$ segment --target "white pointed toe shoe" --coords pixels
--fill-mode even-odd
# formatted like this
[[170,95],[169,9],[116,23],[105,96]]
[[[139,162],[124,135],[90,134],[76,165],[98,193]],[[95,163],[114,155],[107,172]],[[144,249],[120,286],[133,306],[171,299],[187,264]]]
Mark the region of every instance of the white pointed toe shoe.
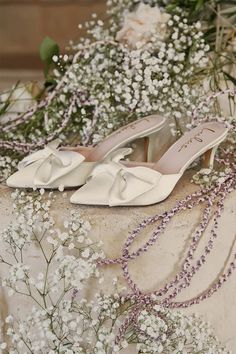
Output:
[[24,158],[18,165],[18,171],[7,179],[7,186],[15,188],[57,188],[72,187],[82,185],[95,165],[95,162],[86,163],[85,161],[86,157],[82,153],[84,150],[83,148],[81,153],[75,151],[69,150],[61,150],[57,148],[61,142],[57,139],[48,144],[43,150],[40,150]]
[[204,166],[213,167],[214,155],[218,146],[226,137],[228,131],[224,124],[216,122],[205,123],[184,134],[177,142],[173,144],[157,163],[143,163],[143,164],[120,162],[126,155],[130,154],[132,150],[127,148],[117,150],[110,155],[94,168],[85,185],[72,195],[70,199],[71,203],[93,205],[124,206],[141,206],[154,204],[162,201],[167,198],[184,172],[191,164],[196,159],[202,155],[203,157]]
[[18,164],[18,171],[8,178],[6,183],[9,187],[20,188],[31,188],[60,189],[76,187],[83,185],[96,164],[103,159],[113,151],[139,138],[144,138],[146,157],[149,155],[149,150],[151,150],[155,136],[165,124],[165,118],[157,115],[152,115],[138,120],[119,129],[110,135],[95,147],[84,147],[80,146],[75,148],[58,148],[60,141],[56,140],[48,144],[45,148],[26,157]]

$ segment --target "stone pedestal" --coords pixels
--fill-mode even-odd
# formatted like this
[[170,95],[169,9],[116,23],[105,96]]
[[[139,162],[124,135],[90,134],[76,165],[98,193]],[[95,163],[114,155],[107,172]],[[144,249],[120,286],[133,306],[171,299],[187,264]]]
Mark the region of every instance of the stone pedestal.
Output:
[[[102,240],[104,244],[104,251],[108,257],[116,257],[120,255],[122,246],[126,239],[129,232],[145,217],[160,213],[172,207],[177,200],[194,191],[197,187],[189,183],[191,172],[187,172],[178,184],[170,197],[164,202],[153,206],[132,208],[120,207],[111,208],[105,207],[74,206],[69,203],[69,197],[72,192],[67,192],[67,197],[63,197],[62,193],[56,192],[57,196],[52,212],[59,224],[72,208],[78,210],[84,219],[88,219],[92,226],[90,237],[93,241]],[[166,281],[171,279],[179,268],[187,249],[191,235],[195,227],[199,222],[203,208],[199,207],[193,210],[183,212],[172,220],[165,233],[161,236],[160,240],[138,259],[131,262],[129,268],[133,278],[142,290],[149,291],[160,288]],[[195,296],[205,290],[226,267],[230,257],[236,250],[234,242],[236,213],[235,202],[236,193],[234,192],[226,199],[223,215],[221,219],[218,232],[219,236],[205,266],[198,272],[189,288],[182,292],[178,300],[188,299]],[[219,339],[234,353],[236,352],[235,322],[236,312],[236,272],[223,287],[209,299],[184,311],[186,313],[196,312],[202,315],[204,319],[211,322]],[[10,313],[16,313],[19,309],[21,313],[27,313],[29,306],[27,299],[9,298],[5,290],[2,290],[0,296],[2,317]],[[12,207],[10,196],[11,190],[3,185],[0,189],[0,211],[1,229],[8,225],[13,217],[11,213]],[[123,279],[121,270],[119,266],[109,266],[103,269],[105,280],[103,286],[104,291],[108,292],[112,291],[112,278],[118,276],[120,286],[126,285]],[[140,235],[133,248],[142,245],[154,229],[154,224]],[[28,262],[36,267],[40,266],[40,261],[37,249],[29,257]],[[204,247],[209,235],[209,228],[201,240],[200,248]],[[135,353],[135,349],[130,348],[126,353]],[[88,291],[88,295],[95,290],[92,286]],[[1,277],[5,270],[1,267],[0,272]]]

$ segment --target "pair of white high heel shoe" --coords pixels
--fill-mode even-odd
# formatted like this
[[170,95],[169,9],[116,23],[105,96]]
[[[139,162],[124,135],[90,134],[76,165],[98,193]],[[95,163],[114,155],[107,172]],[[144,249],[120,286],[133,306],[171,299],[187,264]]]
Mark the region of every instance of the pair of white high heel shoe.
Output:
[[[150,161],[154,144],[155,135],[162,129],[165,123],[165,118],[157,115],[152,115],[136,121],[121,128],[110,135],[95,147],[80,147],[72,148],[66,147],[58,148],[59,144],[58,140],[49,143],[45,148],[26,157],[19,163],[18,171],[8,178],[7,185],[16,188],[31,188],[58,189],[81,187],[71,196],[70,202],[77,204],[123,206],[137,206],[154,204],[162,201],[167,198],[184,172],[194,160],[202,155],[204,166],[212,168],[215,154],[217,147],[227,137],[227,129],[224,124],[217,122],[205,123],[184,134],[179,140],[170,147],[158,162]],[[132,153],[132,149],[123,147],[138,138],[145,138],[144,151],[146,162],[124,161],[125,157]]]

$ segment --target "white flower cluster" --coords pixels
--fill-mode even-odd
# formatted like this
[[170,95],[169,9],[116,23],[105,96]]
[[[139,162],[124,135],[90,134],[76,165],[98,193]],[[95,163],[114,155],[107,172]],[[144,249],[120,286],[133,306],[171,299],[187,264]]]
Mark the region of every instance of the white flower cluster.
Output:
[[220,345],[217,339],[214,335],[210,326],[196,315],[187,316],[179,312],[164,309],[157,305],[152,308],[150,312],[147,310],[143,310],[138,317],[138,321],[140,329],[140,333],[138,336],[140,343],[137,347],[140,353],[187,354],[195,354],[199,353],[204,354],[229,354],[230,352],[225,348]]
[[9,156],[0,156],[0,183],[4,182],[13,172],[17,168],[17,164],[18,162],[16,159],[12,158]]
[[[9,325],[8,334],[10,338],[12,348],[8,353],[15,353],[23,350],[25,354],[29,348],[31,353],[40,353],[44,352],[57,353],[67,341],[66,336],[60,339],[61,332],[72,329],[77,337],[81,326],[81,322],[77,313],[71,316],[73,302],[65,299],[72,296],[72,292],[81,290],[90,278],[99,278],[99,273],[95,261],[103,255],[87,236],[91,226],[87,221],[83,221],[78,211],[71,211],[69,218],[63,222],[62,230],[55,228],[55,222],[50,213],[50,207],[55,198],[53,193],[49,193],[49,199],[45,198],[44,191],[40,189],[40,193],[34,192],[28,195],[24,192],[16,191],[12,194],[13,204],[14,221],[0,235],[1,243],[6,245],[6,253],[3,249],[0,256],[0,263],[8,268],[7,275],[1,282],[3,286],[9,289],[9,296],[16,294],[30,298],[38,307],[33,307],[32,312],[25,321],[18,319],[11,322],[9,316],[6,321]],[[28,256],[36,246],[41,256],[40,270],[35,275],[35,268],[29,263]],[[77,353],[76,349],[70,352],[66,344],[64,350],[59,353]],[[5,343],[1,343],[0,349],[4,349]],[[71,346],[77,346],[77,341]]]
[[[157,112],[169,116],[171,123],[180,128],[184,129],[188,121],[190,113],[198,99],[198,95],[201,90],[201,85],[194,85],[190,78],[206,66],[209,48],[204,41],[200,22],[189,24],[187,19],[179,13],[171,14],[164,13],[158,8],[157,4],[153,7],[138,1],[129,1],[121,2],[111,1],[110,7],[121,5],[122,9],[116,19],[114,11],[112,15],[112,20],[116,25],[116,30],[112,26],[107,29],[102,21],[91,20],[89,32],[93,39],[86,38],[73,47],[79,54],[69,73],[63,78],[63,86],[60,93],[55,99],[58,103],[67,102],[70,96],[79,89],[79,93],[75,110],[74,122],[81,125],[82,141],[86,143],[91,142],[96,143],[112,131],[125,124],[140,117]],[[55,70],[55,74],[61,79],[59,71]],[[133,31],[128,30],[130,25]],[[137,25],[138,29],[132,28]],[[127,46],[125,43],[133,44]],[[142,45],[137,44],[141,41]]]
[[59,292],[58,283],[63,280],[65,290],[67,291],[75,289],[76,290],[81,290],[83,287],[83,282],[95,275],[98,276],[99,274],[96,270],[96,266],[94,261],[97,257],[97,255],[94,257],[89,257],[89,248],[87,248],[88,252],[87,253],[89,258],[85,259],[79,258],[72,255],[64,255],[61,250],[57,253],[56,260],[58,265],[55,271],[51,276],[49,282],[51,291],[55,292]]
[[97,302],[96,306],[94,310],[99,312],[99,316],[101,320],[104,320],[108,316],[111,320],[115,320],[117,318],[117,314],[119,310],[121,304],[123,300],[118,293],[111,295],[97,294]]
[[54,228],[50,230],[50,234],[48,235],[47,240],[55,249],[58,249],[58,257],[61,250],[60,246],[62,245],[68,247],[69,250],[78,249],[78,245],[83,245],[84,243],[89,246],[91,244],[91,240],[86,237],[91,228],[91,227],[88,221],[83,221],[79,212],[74,210],[71,210],[69,218],[64,220],[62,229]]
[[[89,48],[86,52],[86,65],[79,65],[74,74],[75,88],[79,83],[85,92],[89,93],[90,99],[94,104],[94,121],[90,117],[88,108],[82,107],[82,120],[84,141],[93,132],[93,143],[99,141],[111,131],[124,124],[129,120],[133,120],[146,115],[157,112],[168,115],[177,121],[177,126],[184,128],[188,121],[187,117],[190,113],[196,100],[197,92],[191,85],[190,80],[196,70],[204,67],[207,62],[206,52],[210,49],[204,42],[199,22],[195,25],[189,25],[186,19],[179,15],[175,15],[166,23],[167,38],[163,39],[159,32],[154,32],[144,48],[138,49],[130,49],[125,47],[103,44]],[[67,89],[71,86],[68,79]]]
[[21,292],[24,287],[25,283],[28,283],[29,273],[30,268],[29,266],[22,263],[17,263],[19,264],[12,265],[10,269],[9,268],[9,273],[7,277],[2,280],[2,286],[7,287],[9,288],[8,295],[10,296],[14,295],[15,292]]
[[[55,309],[54,307],[50,307],[43,309],[33,307],[31,313],[16,327],[14,318],[7,319],[8,327],[7,333],[10,338],[13,345],[8,354],[14,354],[23,349],[25,354],[29,352],[34,354],[45,353],[52,354],[61,353],[65,354],[84,353],[80,343],[82,338],[80,337],[82,333],[83,320],[84,318],[77,313],[76,318],[73,312],[71,301],[65,300]],[[68,346],[68,342],[74,344]],[[30,351],[27,351],[27,346]]]
[[45,232],[51,228],[54,224],[54,220],[49,214],[49,209],[51,205],[51,199],[42,201],[42,195],[36,198],[24,192],[20,192],[17,190],[12,193],[13,207],[14,218],[11,224],[5,229],[3,231],[0,236],[0,240],[8,244],[11,250],[14,254],[18,254],[25,248],[31,244],[34,240],[33,236],[38,232]]
[[192,180],[195,184],[202,186],[200,187],[205,187],[210,186],[215,183],[220,183],[224,182],[228,175],[228,174],[232,172],[232,169],[228,167],[223,170],[219,170],[206,168],[203,168],[193,175]]
[[[112,328],[109,324],[109,316],[107,315],[104,321],[99,318],[99,313],[95,312],[95,306],[93,302],[89,303],[86,299],[80,299],[76,303],[70,300],[63,300],[56,309],[53,307],[48,307],[44,309],[33,307],[31,312],[26,319],[17,324],[15,318],[11,316],[6,317],[6,323],[8,327],[7,333],[10,338],[13,347],[9,350],[9,354],[16,354],[18,350],[25,350],[25,353],[31,352],[35,354],[47,353],[52,354],[76,354],[80,353],[85,354],[105,354],[113,352],[117,352],[115,344],[115,333],[112,332]],[[121,342],[124,349],[129,344],[125,340]],[[28,352],[26,346],[28,345]]]

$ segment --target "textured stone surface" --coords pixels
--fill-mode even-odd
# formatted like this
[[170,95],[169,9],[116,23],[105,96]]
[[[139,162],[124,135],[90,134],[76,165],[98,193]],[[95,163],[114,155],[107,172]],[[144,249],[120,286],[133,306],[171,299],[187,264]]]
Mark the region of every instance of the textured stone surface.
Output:
[[[52,213],[57,218],[59,226],[65,214],[66,216],[72,207],[81,212],[83,218],[89,220],[92,225],[92,230],[90,236],[93,240],[102,240],[104,244],[104,249],[108,257],[118,257],[123,244],[129,232],[144,218],[164,211],[173,206],[178,199],[183,197],[195,190],[196,186],[189,183],[190,173],[189,171],[178,184],[170,197],[164,202],[154,206],[130,208],[120,207],[113,208],[103,207],[72,206],[62,194],[58,193]],[[200,207],[193,210],[183,212],[172,221],[158,243],[153,246],[148,252],[130,264],[130,270],[133,278],[142,289],[148,291],[158,289],[166,280],[171,279],[180,266],[182,260],[187,248],[191,234],[199,221],[202,209]],[[220,222],[219,235],[214,248],[206,264],[194,279],[190,287],[179,296],[179,301],[195,296],[208,287],[226,266],[230,253],[235,252],[235,230],[236,210],[235,201],[236,193],[234,192],[227,198],[223,215]],[[188,313],[197,312],[212,323],[219,338],[235,353],[236,349],[235,324],[236,308],[236,283],[234,274],[221,290],[209,299],[184,311]],[[3,186],[0,189],[0,212],[1,228],[7,225],[13,217],[11,213],[12,207],[10,199],[10,189]],[[0,294],[1,304],[1,311],[4,316],[9,312],[15,312],[20,308],[23,312],[27,310],[28,300],[23,300],[19,303],[13,296],[10,300],[4,290]],[[102,288],[108,292],[112,291],[111,281],[114,276],[118,276],[120,286],[125,285],[119,266],[110,266],[104,269],[105,280]],[[40,259],[36,248],[34,253],[30,253],[28,261],[36,268],[40,267]],[[134,247],[143,243],[154,228],[154,225],[141,234]],[[203,246],[210,233],[205,232],[200,244],[203,248]],[[88,290],[88,295],[95,290],[93,284]],[[131,354],[132,350],[130,348],[127,353]],[[4,271],[3,267],[0,271],[1,275]],[[72,192],[67,192],[69,197]]]

